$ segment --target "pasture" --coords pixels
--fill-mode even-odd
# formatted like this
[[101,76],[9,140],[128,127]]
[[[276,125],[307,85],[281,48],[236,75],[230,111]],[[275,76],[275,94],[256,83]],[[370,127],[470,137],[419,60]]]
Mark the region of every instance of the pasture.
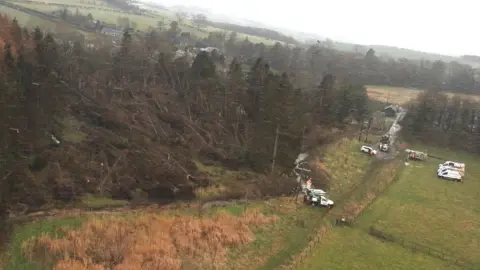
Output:
[[463,183],[458,183],[439,179],[436,175],[438,164],[446,161],[430,158],[425,162],[411,162],[404,171],[400,180],[392,187],[370,208],[366,212],[359,223],[370,224],[383,231],[424,245],[443,250],[459,258],[476,264],[480,264],[478,253],[480,246],[480,213],[478,209],[480,198],[480,167],[476,166],[480,163],[480,157],[464,153],[458,153],[436,148],[423,147],[431,154],[450,160],[466,163],[466,171]]
[[[177,19],[175,13],[171,11],[151,8],[148,12],[149,16],[145,16],[124,12],[101,1],[65,0],[56,0],[47,2],[37,1],[28,2],[18,1],[12,1],[12,3],[19,5],[23,7],[33,9],[41,12],[48,13],[64,8],[62,5],[71,5],[75,7],[66,8],[74,14],[77,10],[82,14],[92,14],[93,18],[104,21],[111,24],[116,24],[119,17],[127,17],[137,25],[137,29],[144,31],[151,27],[156,27],[158,21],[163,21],[166,28],[170,22]],[[183,32],[189,32],[198,37],[203,38],[208,36],[209,32],[230,32],[223,29],[216,28],[209,26],[199,28],[190,20],[184,19],[180,26]],[[238,33],[238,39],[241,40],[247,38],[253,43],[263,43],[267,45],[273,45],[276,41],[257,36],[247,35],[242,33]],[[44,24],[37,24],[41,26]]]
[[382,86],[366,85],[368,98],[381,102],[399,104],[405,104],[409,101],[414,98],[424,90],[398,87]]
[[39,17],[33,16],[24,12],[1,5],[0,6],[0,13],[2,13],[6,14],[13,19],[14,18],[16,18],[20,25],[33,29],[38,26],[39,26],[45,29],[52,31],[56,30],[59,25],[55,22],[50,21]]
[[459,270],[462,268],[454,267],[438,259],[433,259],[422,253],[414,253],[398,245],[383,242],[369,235],[365,231],[355,228],[343,227],[341,228],[333,228],[328,235],[325,236],[312,253],[297,269],[301,270],[320,269],[357,269],[382,270],[386,269],[407,270],[414,269]]
[[[314,252],[299,269],[313,269],[320,266],[332,269],[412,269],[413,265],[415,269],[467,269],[480,265],[478,254],[480,243],[480,213],[478,209],[480,198],[480,167],[476,166],[480,161],[480,157],[465,153],[458,153],[439,148],[414,145],[409,148],[421,150],[445,159],[440,160],[431,158],[424,162],[411,162],[403,169],[398,180],[392,185],[360,215],[352,227],[336,228],[325,238]],[[466,173],[463,183],[439,179],[436,175],[437,165],[447,160],[451,160],[466,163]],[[394,240],[384,241],[369,234],[371,226],[387,235],[393,236]]]
[[[403,105],[407,103],[411,100],[416,98],[419,94],[425,91],[424,89],[408,88],[387,86],[373,85],[367,85],[367,94],[370,99],[381,102],[388,103]],[[447,92],[442,92],[450,97],[457,96],[461,98],[470,99],[480,101],[480,95],[473,95],[457,93]]]

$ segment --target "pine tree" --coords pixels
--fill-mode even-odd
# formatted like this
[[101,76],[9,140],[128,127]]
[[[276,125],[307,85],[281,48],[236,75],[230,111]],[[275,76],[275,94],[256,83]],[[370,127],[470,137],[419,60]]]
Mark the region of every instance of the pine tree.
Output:
[[228,115],[232,104],[235,109],[236,114],[239,109],[243,110],[243,103],[245,102],[245,98],[246,84],[244,74],[241,65],[235,57],[230,65],[228,76],[228,87],[225,88],[224,95],[224,107],[225,115]]
[[212,59],[207,52],[201,51],[195,58],[192,64],[191,68],[191,72],[192,78],[197,79],[206,79],[215,77],[216,73],[216,68],[214,63]]
[[270,70],[269,66],[264,62],[263,58],[258,58],[255,63],[252,67],[249,73],[247,78],[248,86],[246,106],[246,109],[250,119],[254,121],[258,119],[260,110],[263,105],[263,99],[265,86],[267,81]]
[[12,22],[11,28],[11,32],[12,38],[14,43],[17,47],[21,45],[22,41],[22,30],[18,23],[17,19],[15,17],[14,20]]

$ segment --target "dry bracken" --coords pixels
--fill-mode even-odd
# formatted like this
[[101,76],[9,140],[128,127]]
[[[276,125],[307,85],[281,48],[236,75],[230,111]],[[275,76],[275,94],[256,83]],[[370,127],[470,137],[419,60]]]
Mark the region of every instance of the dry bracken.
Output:
[[255,209],[245,211],[243,215],[237,217],[225,212],[220,212],[212,217],[203,217],[181,216],[173,217],[148,214],[132,219],[113,217],[91,218],[80,229],[58,232],[65,235],[59,238],[44,234],[36,238],[31,239],[24,243],[23,252],[33,260],[43,264],[49,262],[54,264],[56,270],[67,269],[71,270],[90,269],[114,269],[119,270],[154,269],[171,270],[184,268],[188,265],[188,269],[217,269],[225,266],[227,255],[227,248],[252,242],[255,238],[250,228],[273,222],[277,217],[267,217]]

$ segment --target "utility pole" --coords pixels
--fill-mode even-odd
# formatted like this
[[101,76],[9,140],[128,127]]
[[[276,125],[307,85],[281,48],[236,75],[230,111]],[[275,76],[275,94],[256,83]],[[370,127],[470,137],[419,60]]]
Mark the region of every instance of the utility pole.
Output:
[[370,117],[369,119],[368,126],[366,131],[365,144],[367,141],[369,132],[371,125],[372,119],[374,118]]
[[359,140],[360,142],[361,138],[363,131],[364,123],[365,119],[365,115],[363,115],[361,120],[360,127],[360,132],[358,140]]
[[279,133],[279,124],[277,124],[276,133],[276,135],[274,145],[273,155],[272,162],[271,172],[273,175],[275,164],[277,152],[277,149]]

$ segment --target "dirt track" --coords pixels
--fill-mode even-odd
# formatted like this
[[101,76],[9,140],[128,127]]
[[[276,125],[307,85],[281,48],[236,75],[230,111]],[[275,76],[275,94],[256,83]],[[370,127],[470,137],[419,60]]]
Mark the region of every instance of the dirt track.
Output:
[[404,118],[407,112],[404,108],[400,108],[400,112],[398,113],[396,118],[389,130],[388,133],[390,135],[390,139],[389,152],[384,152],[380,151],[378,142],[375,146],[376,150],[378,151],[376,156],[378,160],[388,161],[393,160],[399,153],[395,147],[395,141],[398,135],[398,133],[401,129],[401,126],[397,123],[400,121]]

